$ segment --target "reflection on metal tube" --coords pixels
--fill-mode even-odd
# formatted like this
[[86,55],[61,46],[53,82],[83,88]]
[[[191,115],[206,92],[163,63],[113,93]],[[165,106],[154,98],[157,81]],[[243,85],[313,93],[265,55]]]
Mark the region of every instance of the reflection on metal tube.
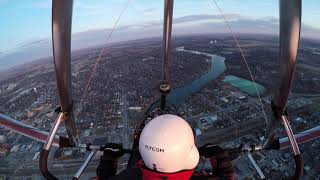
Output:
[[280,18],[280,76],[280,81],[279,88],[276,92],[273,100],[276,106],[281,108],[282,111],[284,111],[287,101],[288,97],[291,87],[295,70],[295,66],[297,61],[297,56],[299,44],[300,37],[301,23],[301,0],[279,0]]
[[44,146],[45,151],[46,150],[49,150],[55,137],[57,131],[61,122],[63,121],[64,113],[59,113],[59,114],[54,124],[54,125],[51,130],[48,137],[46,142]]
[[282,120],[287,133],[288,137],[294,153],[294,155],[296,155],[300,154],[299,148],[296,140],[290,125],[288,119],[287,120],[286,116],[281,116],[281,120]]
[[173,6],[174,0],[165,0],[164,9],[164,15],[163,34],[163,41],[164,45],[163,46],[164,59],[163,72],[163,80],[165,81],[169,81],[169,68],[170,56],[171,40],[172,24],[173,10]]

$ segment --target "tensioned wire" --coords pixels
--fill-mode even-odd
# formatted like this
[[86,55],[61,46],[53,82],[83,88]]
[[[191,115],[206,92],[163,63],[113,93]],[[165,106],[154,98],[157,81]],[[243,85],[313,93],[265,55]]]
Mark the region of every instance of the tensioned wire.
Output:
[[[131,1],[132,0],[128,0],[123,9],[116,20],[110,33],[108,34],[105,45],[100,52],[98,57],[96,61],[89,77],[86,83],[85,89],[81,97],[81,98],[80,102],[79,107],[81,107],[84,98],[88,90],[93,76],[101,60],[102,55],[107,47],[108,44],[121,18],[128,8]],[[80,112],[80,109],[75,116],[77,119],[77,117]]]
[[268,126],[268,122],[267,118],[263,105],[260,94],[257,88],[256,83],[249,66],[247,62],[246,58],[243,52],[239,42],[235,34],[230,25],[228,20],[224,14],[218,3],[217,4],[216,0],[211,0],[210,2],[214,5],[215,5],[219,12],[223,18],[230,33],[232,34],[233,38],[234,39],[239,50],[243,60],[249,73],[251,79],[253,83],[253,85],[257,94],[260,106],[261,106],[261,110],[263,114],[266,123]]
[[[257,88],[256,83],[249,66],[240,44],[226,17],[223,12],[216,0],[212,0],[211,3],[216,6],[216,7],[223,18],[225,22],[228,29],[232,35],[240,52],[240,53],[248,71],[254,87],[257,94],[262,113],[267,124],[268,124],[267,116],[266,115],[261,98],[260,94]],[[128,0],[124,8],[119,15],[113,27],[106,40],[106,44],[102,49],[94,65],[94,67],[92,71],[86,84],[84,92],[81,97],[80,104],[79,106],[81,107],[84,98],[87,92],[91,82],[93,76],[95,72],[97,67],[101,61],[101,57],[103,53],[107,47],[107,45],[113,34],[121,18],[125,12],[127,10],[131,0]],[[77,117],[80,111],[78,111],[76,115],[76,117]]]

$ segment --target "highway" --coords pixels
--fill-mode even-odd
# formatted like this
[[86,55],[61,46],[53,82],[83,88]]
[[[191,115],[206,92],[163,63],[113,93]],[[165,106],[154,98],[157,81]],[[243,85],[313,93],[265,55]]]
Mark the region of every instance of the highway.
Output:
[[123,121],[123,144],[124,148],[129,148],[130,142],[130,129],[129,125],[128,108],[128,103],[127,96],[128,95],[124,94],[121,101],[123,104],[123,106],[121,108],[122,117]]
[[257,130],[266,127],[266,123],[263,119],[259,118],[254,118],[247,121],[244,121],[240,123],[238,123],[227,128],[220,129],[213,131],[209,131],[198,137],[197,141],[197,145],[200,146],[206,144],[204,143],[209,143],[218,144],[232,140],[242,136],[248,134],[252,133],[252,130]]

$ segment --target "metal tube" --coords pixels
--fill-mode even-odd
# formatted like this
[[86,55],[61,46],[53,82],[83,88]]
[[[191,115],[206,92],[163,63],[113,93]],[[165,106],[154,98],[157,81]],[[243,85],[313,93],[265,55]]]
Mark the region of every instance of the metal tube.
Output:
[[163,111],[165,109],[166,99],[166,95],[162,94],[161,97],[160,103],[160,107]]
[[84,170],[87,166],[97,151],[98,150],[94,150],[92,151],[91,151],[87,158],[80,168],[75,175],[73,179],[79,179]]
[[300,38],[301,24],[301,13],[302,5],[301,0],[279,0],[280,30],[279,28],[280,44],[279,42],[280,77],[279,76],[280,81],[276,86],[278,87],[275,91],[272,101],[272,105],[275,118],[270,121],[267,128],[265,137],[267,138],[264,145],[266,147],[273,142],[275,135],[275,131],[279,126],[280,116],[284,114],[292,84],[295,71],[296,64]]
[[47,163],[48,157],[50,150],[48,150],[42,149],[40,154],[39,165],[40,171],[41,173],[46,179],[51,180],[58,180],[48,169],[48,165]]
[[252,153],[247,152],[246,154],[248,158],[253,165],[257,172],[261,178],[261,179],[265,179],[266,177],[265,176],[258,165],[257,164],[255,160],[253,158],[251,154]]
[[45,144],[44,147],[45,150],[49,150],[55,137],[57,131],[61,122],[63,121],[64,113],[60,112],[62,113],[59,113],[58,117],[57,117],[55,122],[54,125],[50,131],[49,135],[48,136]]
[[294,155],[298,155],[300,154],[299,147],[296,140],[293,132],[290,125],[288,120],[286,116],[282,115],[284,116],[281,116],[281,119],[283,123],[287,133],[289,140],[290,143],[294,153]]
[[92,150],[99,150],[100,148],[100,146],[96,145],[89,145],[89,149]]
[[301,23],[301,0],[279,0],[280,18],[280,58],[279,56],[280,62],[280,83],[277,89],[273,98],[273,101],[277,107],[281,108],[281,111],[284,111],[286,106],[288,97],[291,87],[295,70],[295,66],[297,61],[297,57],[300,37]]
[[174,0],[165,0],[164,7],[164,15],[163,34],[163,51],[164,55],[163,73],[163,80],[165,81],[169,81],[169,66],[170,58],[171,40],[172,24],[173,12],[173,8]]
[[65,116],[65,125],[69,140],[69,141],[72,146],[76,146],[79,141],[78,133],[76,128],[75,119],[73,111],[72,89],[71,74],[71,34],[72,20],[73,0],[52,0],[52,42],[53,52],[54,66],[55,68],[57,85],[59,94],[62,111],[67,113]]
[[66,112],[72,103],[71,78],[71,66],[70,62],[71,56],[71,35],[72,17],[72,13],[73,1],[71,0],[64,1],[54,0],[52,6],[52,36],[53,54],[58,90],[59,92],[62,111]]

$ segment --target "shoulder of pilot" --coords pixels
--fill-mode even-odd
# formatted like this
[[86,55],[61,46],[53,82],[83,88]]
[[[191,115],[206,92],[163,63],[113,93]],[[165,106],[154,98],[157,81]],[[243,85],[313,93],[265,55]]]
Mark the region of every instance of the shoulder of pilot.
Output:
[[142,174],[139,168],[137,166],[136,168],[132,168],[126,169],[121,172],[115,176],[113,176],[113,177],[109,179],[112,180],[121,180],[125,179],[128,180],[126,179],[135,180],[141,180],[142,178]]

